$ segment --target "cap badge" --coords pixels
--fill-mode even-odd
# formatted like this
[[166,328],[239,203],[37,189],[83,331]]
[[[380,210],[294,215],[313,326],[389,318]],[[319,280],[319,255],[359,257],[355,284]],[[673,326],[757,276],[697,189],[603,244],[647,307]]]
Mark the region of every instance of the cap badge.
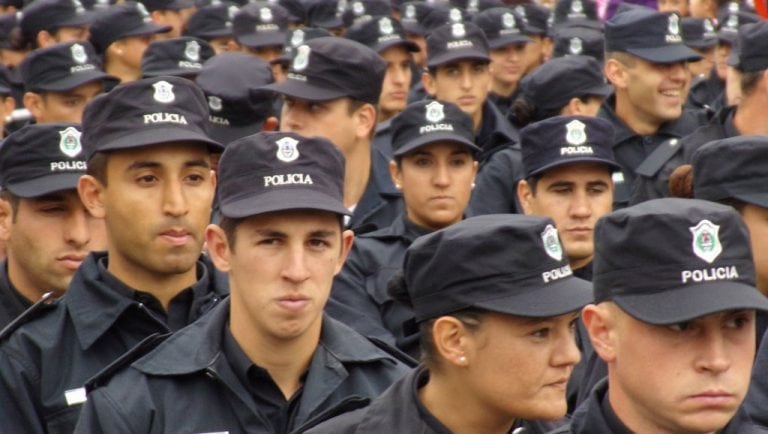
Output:
[[584,144],[587,140],[587,135],[585,131],[586,125],[580,121],[574,120],[566,124],[567,133],[566,134],[566,141],[571,145],[577,146]]
[[144,4],[140,2],[136,2],[135,5],[136,5],[136,9],[141,16],[144,19],[145,23],[148,17],[151,21],[150,15]]
[[309,62],[309,57],[311,49],[308,45],[302,45],[297,48],[297,52],[292,64],[294,71],[302,71],[308,66]]
[[734,1],[728,3],[728,11],[732,13],[736,13],[739,11],[740,7],[738,2]]
[[184,54],[187,59],[191,61],[195,62],[199,61],[200,45],[198,42],[193,40],[194,41],[187,41],[185,49]]
[[469,0],[467,5],[466,10],[472,12],[477,12],[479,8],[479,0]]
[[339,0],[337,3],[337,14],[341,14],[347,9],[348,5],[348,1],[346,0]]
[[526,11],[524,6],[520,5],[519,5],[514,8],[515,12],[522,18],[524,22],[527,21],[527,16]]
[[511,13],[504,13],[502,16],[502,23],[504,27],[508,29],[512,29],[515,28],[516,24],[514,15]]
[[574,37],[569,40],[569,52],[574,55],[579,55],[583,53],[583,43],[581,39],[577,37]]
[[436,101],[433,101],[425,106],[426,110],[425,116],[427,121],[434,123],[440,122],[445,118],[444,111],[444,106],[440,103]]
[[217,112],[222,110],[222,101],[219,97],[211,95],[212,96],[208,96],[208,104],[210,109]]
[[278,148],[276,155],[279,160],[285,162],[291,162],[295,160],[299,157],[299,152],[297,146],[300,142],[290,137],[284,137],[276,141]]
[[703,21],[703,28],[705,33],[713,33],[715,30],[713,24],[711,20],[707,18],[706,17]]
[[545,230],[541,234],[542,239],[545,251],[552,258],[557,261],[562,261],[563,252],[562,248],[560,244],[557,231],[554,226],[550,224],[545,227]]
[[679,24],[679,17],[677,14],[673,13],[669,15],[668,22],[668,33],[672,35],[679,35],[680,31]]
[[305,34],[303,30],[299,29],[295,30],[291,37],[291,41],[290,42],[293,47],[295,47],[303,43],[305,38]]
[[173,92],[173,85],[165,81],[160,81],[152,85],[155,91],[153,96],[156,101],[162,103],[170,103],[175,100],[175,96]]
[[391,21],[389,17],[384,17],[379,20],[379,30],[382,35],[391,35],[394,31],[394,29]]
[[72,59],[77,63],[81,64],[85,63],[88,59],[85,49],[82,45],[76,43],[72,45],[70,49],[71,51]]
[[270,9],[266,7],[262,7],[260,10],[260,20],[263,22],[268,23],[272,21],[273,19],[273,15],[271,9]]
[[464,38],[466,35],[466,31],[463,23],[456,23],[452,25],[452,36],[455,38]]
[[449,13],[449,18],[450,22],[457,23],[462,21],[463,20],[463,16],[461,10],[457,8],[452,8]]
[[59,146],[61,151],[70,158],[73,158],[79,154],[80,154],[82,149],[80,140],[81,132],[73,127],[67,127],[66,129],[59,131],[60,137],[60,141]]
[[360,2],[354,2],[352,6],[352,10],[355,16],[360,16],[364,14],[365,13],[365,9],[364,5]]
[[579,14],[583,13],[583,5],[581,1],[582,0],[574,0],[571,4],[571,13],[575,14]]
[[85,9],[82,4],[79,0],[72,0],[72,3],[76,13],[80,14],[85,12]]
[[406,6],[405,13],[405,17],[407,18],[414,19],[416,15],[415,5],[410,4]]
[[693,253],[700,258],[711,264],[722,252],[722,246],[719,239],[718,234],[720,226],[714,224],[708,220],[702,220],[695,226],[689,228],[693,236],[692,245]]
[[730,15],[725,25],[729,30],[735,31],[738,29],[739,25],[739,20],[738,15],[732,14],[734,15]]
[[228,18],[231,22],[234,19],[235,15],[239,12],[239,8],[237,6],[231,5],[233,6],[229,6],[227,10],[228,12]]

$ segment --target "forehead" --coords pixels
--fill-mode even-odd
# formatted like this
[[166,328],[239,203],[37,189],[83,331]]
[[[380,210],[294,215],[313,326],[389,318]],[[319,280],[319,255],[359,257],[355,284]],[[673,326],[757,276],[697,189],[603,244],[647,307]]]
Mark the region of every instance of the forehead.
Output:
[[108,152],[108,168],[116,168],[132,164],[136,162],[149,162],[160,165],[184,163],[201,160],[207,162],[210,158],[210,152],[205,144],[193,142],[171,142],[162,144],[142,146],[134,148],[121,149]]
[[288,235],[293,235],[304,234],[319,231],[338,233],[342,230],[339,223],[339,215],[331,212],[306,209],[308,210],[294,210],[278,211],[254,215],[244,218],[239,228],[248,231],[273,231]]
[[379,53],[380,57],[387,61],[400,61],[410,59],[411,56],[409,51],[405,47],[401,45],[397,45],[388,48],[384,50]]
[[461,59],[454,61],[450,62],[437,66],[436,69],[438,73],[450,69],[466,69],[471,68],[477,66],[485,66],[489,64],[489,62],[484,60],[470,59]]
[[440,141],[427,144],[419,147],[404,155],[407,159],[407,157],[425,154],[442,154],[471,153],[469,148],[466,145],[459,143],[447,141]]
[[582,181],[586,182],[595,181],[601,181],[610,182],[612,169],[606,164],[589,162],[577,162],[560,165],[545,171],[540,178],[542,182],[577,181]]

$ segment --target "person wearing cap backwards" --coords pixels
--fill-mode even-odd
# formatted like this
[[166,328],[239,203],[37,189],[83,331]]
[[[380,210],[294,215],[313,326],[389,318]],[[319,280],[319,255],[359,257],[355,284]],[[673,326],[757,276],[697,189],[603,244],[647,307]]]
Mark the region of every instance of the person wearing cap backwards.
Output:
[[332,278],[341,268],[354,239],[351,231],[344,229],[342,217],[350,212],[343,202],[344,159],[340,151],[327,139],[280,132],[254,134],[229,144],[221,158],[219,169],[219,198],[222,222],[209,226],[205,234],[209,253],[217,268],[229,274],[232,295],[196,324],[183,330],[112,378],[97,378],[98,387],[89,396],[75,433],[216,432],[304,432],[315,418],[344,411],[350,403],[376,397],[408,371],[408,366],[348,327],[324,315],[323,309],[331,288]]
[[[518,97],[514,104],[514,119],[519,129],[534,122],[561,115],[595,116],[604,99],[611,91],[611,87],[606,84],[599,65],[594,59],[584,56],[569,56],[561,58],[552,59],[522,80]],[[521,211],[517,195],[518,181],[525,177],[520,149],[516,147],[509,147],[496,153],[491,157],[478,177],[477,186],[474,191],[470,207],[473,215],[500,213],[513,213]]]
[[66,290],[77,268],[90,251],[103,249],[107,246],[103,221],[90,215],[80,200],[76,188],[79,177],[85,173],[85,163],[80,142],[81,133],[77,124],[56,123],[43,125],[28,125],[10,135],[0,148],[0,237],[6,247],[7,259],[0,264],[0,331],[47,292],[52,291],[58,296]]
[[23,8],[19,24],[23,37],[32,48],[44,48],[54,44],[75,41],[87,41],[89,37],[88,27],[93,17],[91,13],[86,11],[79,0],[34,0]]
[[584,307],[582,317],[595,350],[607,365],[608,375],[592,389],[587,400],[573,413],[569,427],[555,432],[566,433],[717,433],[732,419],[746,394],[755,353],[755,310],[768,311],[768,301],[755,287],[755,275],[747,227],[732,207],[700,200],[667,198],[653,200],[609,214],[600,220],[595,228],[594,291],[595,304]]
[[361,44],[345,38],[331,37],[321,37],[309,40],[297,48],[285,81],[262,87],[280,93],[283,97],[280,121],[280,131],[294,132],[307,136],[320,136],[330,140],[341,149],[346,159],[345,174],[344,203],[353,213],[346,225],[353,229],[365,226],[370,230],[387,227],[402,211],[402,196],[392,185],[391,179],[382,164],[374,164],[371,140],[376,123],[378,103],[386,70],[386,64],[377,53]]
[[216,54],[213,48],[204,40],[192,37],[178,37],[180,38],[166,39],[152,42],[144,52],[142,59],[142,77],[177,76],[193,80],[201,71],[205,62]]
[[454,103],[472,118],[476,136],[475,143],[482,149],[479,158],[481,170],[484,162],[495,152],[515,143],[520,136],[494,104],[487,100],[491,78],[489,71],[490,56],[488,42],[483,32],[477,25],[470,23],[454,23],[440,26],[431,32],[427,38],[428,52],[428,71],[422,74],[422,81],[427,92],[433,99]]
[[598,116],[611,122],[615,129],[614,156],[623,169],[616,174],[615,206],[619,207],[647,199],[642,193],[635,191],[637,177],[655,178],[669,155],[675,152],[681,138],[694,130],[700,122],[695,113],[682,109],[691,79],[686,67],[686,61],[697,60],[701,57],[683,43],[677,14],[665,15],[644,7],[634,7],[618,13],[605,24],[606,52],[605,74],[616,91],[605,102]]
[[396,187],[402,192],[406,211],[388,227],[358,236],[345,266],[335,280],[330,300],[326,310],[330,315],[363,334],[392,344],[414,357],[419,358],[418,336],[404,329],[403,322],[413,317],[413,311],[391,299],[387,293],[387,282],[401,267],[406,248],[418,237],[462,220],[471,195],[477,167],[475,158],[479,148],[475,145],[471,119],[454,104],[426,100],[411,104],[392,121],[394,157],[389,167]]
[[78,186],[80,198],[92,216],[104,220],[108,240],[106,252],[93,252],[83,261],[64,296],[52,307],[39,312],[0,343],[0,413],[5,431],[22,433],[72,432],[86,396],[85,382],[103,369],[117,369],[121,357],[149,336],[177,331],[202,316],[228,294],[226,280],[201,253],[214,195],[215,182],[210,163],[211,151],[221,151],[221,146],[206,135],[208,112],[204,95],[191,81],[176,77],[161,77],[121,85],[90,103],[84,113],[82,142],[88,167]]
[[89,42],[68,42],[35,50],[21,63],[20,69],[25,91],[23,98],[24,105],[30,112],[38,123],[59,122],[80,122],[86,105],[93,99],[114,83],[115,78],[102,71],[98,57]]
[[122,84],[141,78],[141,62],[143,54],[149,45],[155,34],[171,31],[171,26],[159,26],[153,23],[149,13],[142,3],[128,1],[119,5],[113,5],[98,14],[91,27],[91,36],[90,40],[97,52],[103,56],[105,71],[119,79]]
[[154,34],[154,39],[166,39],[180,37],[184,32],[187,22],[196,9],[194,1],[190,0],[140,0],[150,14],[151,19],[157,26],[164,27],[171,27],[168,32]]
[[412,326],[419,328],[423,357],[420,367],[396,383],[366,408],[340,416],[310,430],[307,434],[382,433],[541,433],[546,429],[566,413],[565,385],[580,356],[574,342],[574,327],[580,307],[592,301],[588,283],[572,275],[552,221],[543,217],[499,214],[473,217],[415,240],[406,253],[402,274],[392,282],[391,291],[395,298],[412,306],[415,316]]

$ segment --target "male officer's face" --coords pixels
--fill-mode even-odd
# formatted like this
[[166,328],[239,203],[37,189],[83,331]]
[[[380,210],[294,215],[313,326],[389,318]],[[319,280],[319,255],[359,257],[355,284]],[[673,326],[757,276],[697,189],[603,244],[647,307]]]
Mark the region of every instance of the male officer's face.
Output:
[[379,101],[379,110],[383,118],[389,118],[404,110],[407,103],[408,92],[410,88],[412,75],[411,68],[411,53],[401,46],[395,46],[382,51],[380,55],[387,64],[386,73],[382,85],[382,90]]
[[65,290],[80,264],[89,251],[106,249],[106,234],[103,220],[92,217],[84,207],[75,189],[71,189],[34,198],[20,198],[14,208],[10,201],[0,200],[0,235],[6,243],[8,252],[8,270],[11,283],[24,294],[31,297],[35,300],[45,292],[52,290]]
[[580,359],[580,354],[575,344],[575,324],[578,319],[578,311],[558,316],[541,319],[532,319],[494,313],[484,315],[478,330],[467,339],[467,366],[463,374],[467,380],[461,392],[474,397],[489,414],[489,419],[503,420],[511,415],[528,419],[552,420],[563,417],[567,409],[565,388],[574,366]]
[[652,325],[635,319],[613,304],[605,303],[600,306],[608,317],[605,328],[598,328],[595,334],[590,326],[586,307],[584,315],[594,344],[596,336],[602,336],[601,343],[595,345],[596,350],[609,366],[609,394],[612,407],[624,424],[634,432],[679,433],[711,433],[720,430],[732,418],[747,392],[755,351],[755,312],[746,310],[715,313],[686,322],[667,326]]
[[[664,64],[652,63],[637,57],[632,57],[632,61],[628,63],[617,62],[622,72],[617,80],[612,80],[617,92],[623,96],[626,103],[617,101],[617,110],[627,109],[622,116],[633,117],[638,124],[658,126],[665,122],[674,120],[680,117],[682,113],[682,107],[687,96],[690,77],[684,62]],[[617,60],[609,58],[608,62],[614,64]]]
[[235,228],[235,244],[230,246],[220,227],[213,225],[207,231],[208,245],[217,268],[229,273],[232,305],[231,327],[235,337],[256,335],[264,338],[282,341],[293,340],[309,333],[319,333],[323,310],[330,293],[333,278],[340,271],[352,243],[353,235],[351,231],[342,231],[338,215],[329,212],[301,210],[278,212],[257,215],[246,218]]
[[46,92],[38,94],[29,101],[25,98],[25,103],[30,111],[33,115],[38,123],[67,122],[80,123],[85,106],[94,98],[102,93],[105,89],[101,81],[94,81],[77,87],[68,91],[58,92]]
[[284,132],[294,132],[307,137],[316,136],[326,138],[338,146],[346,155],[352,151],[357,140],[359,125],[356,112],[349,113],[351,101],[347,98],[340,98],[328,101],[316,102],[285,96],[282,107],[282,113],[280,121],[280,130]]
[[432,97],[439,100],[453,103],[473,118],[475,129],[479,128],[482,117],[482,108],[487,96],[490,82],[489,64],[485,61],[469,60],[462,60],[441,65],[436,68],[435,74],[425,73],[422,77],[425,89]]
[[515,84],[519,82],[526,70],[525,57],[526,47],[527,43],[517,43],[490,50],[490,55],[491,61],[489,69],[493,81],[498,82],[503,86],[507,86]]
[[188,21],[192,14],[196,11],[196,7],[190,7],[177,10],[158,10],[151,13],[152,18],[155,23],[160,26],[171,26],[171,31],[164,33],[159,33],[155,35],[155,39],[165,39],[176,38],[182,36]]
[[88,26],[64,26],[66,27],[61,27],[56,30],[53,35],[56,43],[88,41],[90,34]]
[[689,9],[688,0],[658,0],[658,11],[664,13],[676,13],[682,17],[685,17],[689,15]]
[[[94,202],[84,198],[87,204],[95,202],[96,206],[89,205],[90,210],[105,218],[109,242],[109,269],[124,281],[153,282],[195,272],[195,264],[202,251],[205,229],[209,221],[215,188],[215,181],[210,164],[210,153],[204,144],[177,142],[115,151],[108,154],[106,166],[106,186],[88,176],[95,188],[97,197]],[[81,195],[86,196],[84,182],[82,178],[80,184]]]
[[465,145],[447,142],[437,142],[419,148],[403,156],[399,166],[393,162],[389,164],[394,183],[401,188],[408,218],[414,223],[425,228],[436,230],[460,221],[469,201],[477,169],[477,164],[469,150]]
[[525,179],[519,182],[518,195],[525,214],[551,217],[555,223],[572,268],[580,268],[591,262],[594,251],[594,227],[599,218],[612,211],[613,187],[610,170],[606,165],[597,163],[574,163],[553,168],[544,172],[536,184],[535,193]]

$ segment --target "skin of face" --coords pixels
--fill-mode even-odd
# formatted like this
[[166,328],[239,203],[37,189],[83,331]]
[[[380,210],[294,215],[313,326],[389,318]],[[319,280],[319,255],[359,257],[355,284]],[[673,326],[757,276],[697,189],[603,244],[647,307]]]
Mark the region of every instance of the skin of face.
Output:
[[558,166],[544,172],[536,183],[535,194],[526,180],[521,180],[518,184],[518,197],[526,215],[548,216],[555,222],[560,237],[572,268],[580,268],[591,262],[594,252],[594,228],[598,219],[612,211],[613,193],[613,184],[609,167],[599,163],[574,163]]
[[490,51],[491,62],[489,68],[492,81],[494,88],[502,89],[510,86],[515,87],[526,71],[526,49],[527,43],[520,43],[518,44],[510,44]]
[[479,128],[482,117],[482,109],[488,94],[491,77],[489,71],[489,65],[486,61],[470,60],[457,60],[437,67],[434,75],[427,73],[422,74],[422,80],[425,89],[429,95],[438,100],[454,103],[472,118],[476,130]]
[[727,68],[728,70],[727,60],[733,47],[729,43],[721,42],[716,46],[714,54],[714,62],[716,70],[717,75],[721,80],[725,80],[727,76]]
[[351,246],[353,235],[351,231],[342,231],[338,216],[330,212],[300,210],[268,213],[247,217],[236,227],[234,245],[230,244],[220,226],[211,225],[206,232],[213,261],[219,269],[229,273],[231,292],[231,327],[235,336],[253,336],[261,342],[279,342],[283,345],[291,341],[300,341],[306,336],[314,336],[314,346],[320,330],[324,307],[329,296],[333,278],[341,269]]
[[411,66],[412,58],[411,53],[402,46],[394,46],[380,52],[380,55],[387,64],[386,74],[383,81],[379,104],[380,121],[388,119],[399,113],[406,107],[412,76]]
[[715,47],[709,48],[693,49],[702,56],[702,59],[698,61],[688,63],[688,67],[692,77],[693,78],[700,76],[704,76],[710,73],[714,65]]
[[448,142],[436,142],[418,148],[403,156],[399,165],[394,162],[390,162],[390,172],[395,185],[399,187],[403,194],[407,215],[410,221],[424,228],[436,230],[460,221],[469,202],[478,165],[470,151],[465,145]]
[[658,0],[658,11],[664,13],[676,13],[682,17],[685,17],[689,15],[689,7],[688,0]]
[[10,201],[0,199],[0,236],[6,244],[8,253],[8,271],[10,281],[21,293],[32,301],[36,301],[43,293],[53,290],[64,291],[68,286],[76,270],[89,252],[106,249],[106,237],[104,221],[93,217],[84,207],[75,189],[51,193],[33,198],[19,198],[15,212]]
[[724,427],[736,412],[747,391],[755,352],[755,312],[750,310],[726,311],[671,325],[655,325],[642,322],[628,315],[612,302],[586,306],[582,315],[597,354],[608,364],[609,398],[611,406],[623,423],[634,432],[675,433],[712,433]]
[[94,98],[104,92],[104,84],[100,81],[91,81],[68,91],[56,92],[33,93],[29,92],[24,96],[24,101],[25,105],[30,111],[38,123],[67,122],[80,123],[82,119],[82,115],[86,105]]
[[165,39],[176,38],[182,36],[188,21],[192,14],[196,11],[196,7],[190,7],[177,10],[157,10],[151,12],[151,16],[154,22],[159,26],[171,26],[171,31],[164,33],[159,33],[155,35],[155,39]]
[[318,136],[326,138],[334,143],[346,154],[355,145],[360,129],[359,121],[355,115],[349,113],[349,101],[346,97],[328,101],[316,102],[285,96],[282,108],[282,113],[280,121],[280,127],[281,131],[298,133],[304,136]]

